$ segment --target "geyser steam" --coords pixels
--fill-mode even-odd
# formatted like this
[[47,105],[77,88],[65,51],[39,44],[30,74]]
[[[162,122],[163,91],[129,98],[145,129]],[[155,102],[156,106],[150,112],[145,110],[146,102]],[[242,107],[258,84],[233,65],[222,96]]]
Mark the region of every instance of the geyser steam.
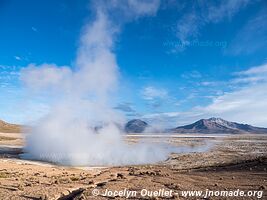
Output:
[[129,145],[124,142],[117,124],[123,123],[124,119],[110,107],[109,101],[113,91],[116,87],[119,73],[114,53],[112,51],[115,39],[123,22],[115,22],[116,17],[111,17],[110,13],[120,13],[123,17],[124,23],[132,19],[136,19],[141,16],[154,14],[157,10],[159,5],[159,0],[149,1],[138,1],[130,0],[128,1],[99,1],[94,5],[95,15],[95,19],[84,27],[76,62],[74,67],[62,66],[60,67],[53,64],[43,64],[39,66],[32,64],[22,70],[22,79],[27,87],[32,91],[48,96],[51,101],[51,107],[50,112],[37,123],[26,138],[26,145],[25,150],[31,158],[50,161],[63,164],[78,165],[104,165],[108,164],[113,165],[146,163],[158,161],[164,159],[168,152],[162,149],[146,144]]

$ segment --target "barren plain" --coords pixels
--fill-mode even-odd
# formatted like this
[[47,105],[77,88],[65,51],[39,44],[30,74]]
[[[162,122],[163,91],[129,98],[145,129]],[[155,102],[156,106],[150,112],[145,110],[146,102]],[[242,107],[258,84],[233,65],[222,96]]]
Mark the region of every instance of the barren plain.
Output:
[[[177,153],[170,154],[168,158],[162,162],[144,165],[124,166],[74,167],[62,166],[41,162],[20,159],[24,142],[23,136],[19,133],[0,133],[0,199],[56,199],[60,200],[67,199],[124,199],[127,197],[117,194],[106,196],[105,191],[137,191],[137,195],[129,197],[129,199],[204,199],[204,196],[196,197],[186,197],[182,196],[181,192],[190,190],[205,191],[209,190],[214,191],[238,190],[247,191],[262,191],[261,199],[267,199],[266,187],[267,185],[267,135],[252,134],[248,135],[189,135],[185,134],[181,135],[151,135],[147,136],[137,135],[129,135],[124,137],[129,143],[139,141],[140,139],[160,143],[177,146],[181,151]],[[172,191],[172,195],[168,196],[158,196],[140,195],[143,189],[150,191]],[[221,197],[211,196],[205,199],[258,199],[260,196],[228,197]]]

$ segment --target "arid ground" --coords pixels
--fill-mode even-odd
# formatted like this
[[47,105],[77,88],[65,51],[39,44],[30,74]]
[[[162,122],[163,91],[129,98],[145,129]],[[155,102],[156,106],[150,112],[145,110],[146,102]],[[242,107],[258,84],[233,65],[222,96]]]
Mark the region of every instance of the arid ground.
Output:
[[[267,199],[266,186],[267,188],[267,135],[209,135],[209,137],[203,137],[203,135],[194,135],[194,137],[188,137],[188,135],[152,136],[146,137],[131,135],[124,138],[129,142],[135,142],[141,139],[157,142],[163,142],[181,147],[186,151],[171,154],[166,160],[159,163],[153,164],[130,166],[106,167],[90,167],[86,168],[59,166],[48,163],[24,160],[20,159],[19,154],[22,153],[22,147],[24,143],[23,136],[18,133],[0,133],[0,199],[82,199],[125,199],[126,197],[118,194],[105,196],[106,189],[113,192],[125,189],[129,191],[137,191],[137,195],[129,198],[130,199],[188,199],[181,195],[181,191],[194,190],[204,191],[208,190],[213,191],[228,191],[232,190],[253,191],[263,191],[261,199]],[[146,195],[141,195],[142,188],[148,191],[155,191],[159,190],[172,191],[172,195],[153,197]],[[205,199],[257,199],[257,195],[248,197],[209,197]],[[190,197],[189,199],[204,199],[203,195],[202,197]]]

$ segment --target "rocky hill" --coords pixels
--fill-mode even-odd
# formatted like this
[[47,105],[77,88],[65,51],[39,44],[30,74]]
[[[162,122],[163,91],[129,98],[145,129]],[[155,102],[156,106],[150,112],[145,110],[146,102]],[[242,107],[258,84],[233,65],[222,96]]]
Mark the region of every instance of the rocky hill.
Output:
[[230,122],[222,119],[220,118],[211,118],[207,119],[202,119],[194,123],[188,125],[182,126],[177,127],[173,129],[170,129],[170,132],[177,133],[267,133],[267,128],[262,128],[256,127],[246,124],[242,124],[234,122]]
[[7,133],[17,133],[21,131],[21,127],[20,125],[8,123],[4,121],[0,120],[0,132]]
[[134,120],[130,120],[125,126],[125,131],[128,133],[142,133],[148,125],[147,123],[139,119],[132,119]]

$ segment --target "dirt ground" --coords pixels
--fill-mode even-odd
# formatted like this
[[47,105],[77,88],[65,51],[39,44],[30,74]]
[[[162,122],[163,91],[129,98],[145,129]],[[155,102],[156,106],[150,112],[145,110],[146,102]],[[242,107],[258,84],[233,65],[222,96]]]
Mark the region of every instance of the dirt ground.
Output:
[[[143,165],[114,167],[101,167],[79,168],[58,166],[51,164],[19,159],[18,154],[21,153],[21,147],[23,144],[23,137],[18,134],[10,133],[11,134],[0,133],[0,199],[56,199],[60,200],[73,199],[126,199],[127,192],[136,191],[128,199],[260,199],[267,199],[266,187],[267,185],[267,135],[252,135],[218,136],[202,137],[200,134],[193,137],[188,137],[184,135],[177,136],[163,137],[149,136],[144,139],[156,142],[164,142],[179,146],[200,147],[213,144],[207,148],[200,150],[189,152],[171,154],[166,160],[159,163]],[[236,196],[221,197],[211,196],[204,198],[204,194],[198,197],[184,197],[181,191],[192,191],[233,191],[240,190],[245,192],[250,191],[262,192],[260,197],[259,192],[253,196],[234,197]],[[129,136],[125,138],[128,142],[136,142],[141,137],[133,136]],[[149,191],[159,192],[149,196]],[[123,193],[115,193],[115,191],[120,191]],[[108,196],[105,191],[109,191]]]

